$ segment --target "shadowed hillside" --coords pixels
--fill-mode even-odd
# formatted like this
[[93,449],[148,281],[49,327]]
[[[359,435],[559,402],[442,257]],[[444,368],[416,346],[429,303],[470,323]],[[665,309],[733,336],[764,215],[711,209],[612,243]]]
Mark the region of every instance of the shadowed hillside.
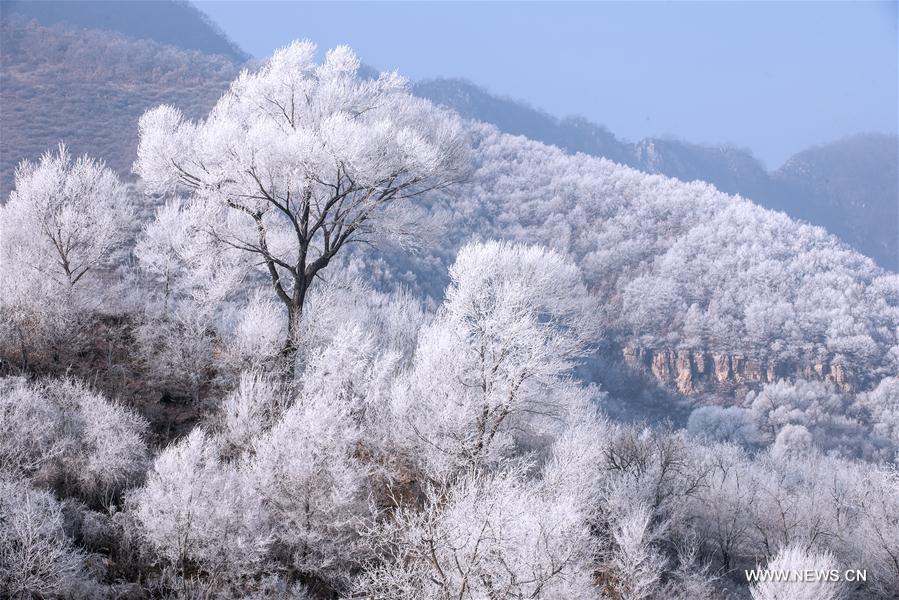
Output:
[[899,193],[896,188],[899,184],[899,140],[894,136],[867,133],[802,151],[791,158],[771,176],[783,202],[783,209],[790,214],[807,215],[803,217],[823,226],[843,239],[849,241],[862,252],[877,259],[882,265],[895,270],[899,269]]
[[22,159],[34,159],[60,141],[66,141],[76,154],[86,153],[101,158],[121,174],[127,174],[135,157],[138,118],[147,108],[163,103],[175,104],[188,114],[198,116],[208,110],[224,91],[239,69],[238,65],[225,57],[178,49],[152,41],[129,39],[112,33],[41,25],[16,19],[3,19],[0,28],[0,54],[2,61],[0,72],[0,129],[3,133],[0,149],[0,192],[4,198],[11,192],[14,167]]
[[18,0],[3,0],[0,4],[0,10],[5,16],[13,15],[45,25],[64,24],[75,28],[100,29],[115,32],[132,38],[150,40],[188,50],[194,50],[209,54],[218,54],[240,62],[249,57],[235,44],[202,12],[186,1],[130,0],[116,3],[93,0],[65,1],[54,0],[34,2],[25,2]]

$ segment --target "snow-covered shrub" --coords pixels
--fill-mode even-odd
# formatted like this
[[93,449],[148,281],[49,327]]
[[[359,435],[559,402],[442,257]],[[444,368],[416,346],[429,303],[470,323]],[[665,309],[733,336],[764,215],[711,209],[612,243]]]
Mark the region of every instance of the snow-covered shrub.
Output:
[[332,581],[335,586],[345,585],[349,570],[354,561],[354,543],[359,529],[368,513],[366,490],[366,467],[354,456],[359,448],[360,432],[354,421],[349,405],[338,398],[304,393],[283,415],[278,423],[256,442],[254,457],[249,467],[253,480],[272,526],[274,538],[290,551],[292,564],[299,572]]
[[428,488],[424,507],[403,508],[368,534],[368,541],[382,557],[364,573],[359,583],[359,592],[373,597],[398,600],[412,598],[476,598],[505,597],[545,599],[596,599],[599,594],[592,581],[592,557],[588,525],[583,514],[567,501],[545,493],[538,482],[530,481],[515,470],[493,474],[465,473],[449,487]]
[[223,463],[213,439],[201,429],[195,429],[181,441],[166,448],[156,459],[144,486],[134,491],[129,499],[136,517],[143,527],[145,537],[160,556],[183,572],[191,565],[195,565],[212,578],[238,578],[245,573],[252,573],[265,554],[270,540],[259,498],[252,480],[233,465]]
[[811,570],[817,573],[834,570],[840,573],[839,564],[831,553],[825,551],[809,550],[800,546],[788,545],[778,550],[776,554],[768,560],[766,568],[770,571],[787,571],[790,575],[787,581],[766,581],[753,584],[750,589],[753,600],[839,600],[845,594],[845,584],[841,581],[832,581],[822,578],[812,578],[808,580],[799,580],[795,573]]
[[0,596],[11,598],[86,597],[83,555],[64,532],[61,505],[48,493],[31,489],[27,482],[0,477]]
[[278,358],[282,350],[286,333],[284,325],[283,306],[279,305],[266,293],[257,289],[239,309],[235,325],[226,342],[226,352],[231,363],[244,370],[263,367],[274,363]]
[[149,311],[143,316],[135,334],[138,352],[152,378],[161,384],[178,386],[195,400],[199,400],[202,385],[210,379],[210,373],[213,368],[214,332],[212,318],[208,311],[188,300],[173,303],[173,307],[167,311]]
[[47,379],[31,384],[20,378],[0,381],[0,431],[4,434],[0,441],[0,455],[3,470],[29,476],[37,483],[62,486],[63,491],[71,489],[90,501],[105,501],[113,499],[118,493],[141,479],[147,466],[148,452],[144,439],[147,423],[132,411],[108,400],[74,379]]
[[60,424],[62,417],[60,408],[42,397],[37,386],[29,385],[24,378],[16,377],[0,378],[0,469],[8,475],[17,476],[32,474],[47,466],[51,460],[59,456],[65,451],[69,441],[62,435]]
[[222,430],[220,434],[221,440],[238,454],[244,453],[251,450],[254,444],[258,442],[262,435],[274,425],[287,406],[288,395],[279,382],[259,371],[246,371],[240,374],[237,388],[227,395],[222,404]]

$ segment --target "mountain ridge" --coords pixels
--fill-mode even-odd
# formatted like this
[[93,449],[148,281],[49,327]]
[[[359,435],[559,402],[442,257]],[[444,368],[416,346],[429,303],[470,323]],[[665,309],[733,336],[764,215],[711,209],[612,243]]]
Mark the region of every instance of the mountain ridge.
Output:
[[233,41],[202,11],[186,0],[168,0],[163,2],[151,0],[127,0],[128,10],[110,10],[110,3],[99,0],[80,0],[76,2],[61,0],[44,0],[39,2],[16,0],[0,0],[0,12],[27,20],[34,20],[45,26],[64,24],[74,27],[112,31],[134,39],[150,40],[184,49],[225,56],[232,60],[245,61],[251,57]]
[[[127,11],[99,11],[100,2],[79,3],[89,8],[74,16],[66,2],[33,3],[3,0],[4,39],[2,56],[4,143],[0,149],[0,191],[5,199],[11,188],[13,167],[21,158],[33,158],[61,140],[69,141],[76,152],[93,152],[127,175],[136,142],[136,120],[145,109],[157,103],[174,103],[192,112],[207,109],[224,90],[247,58],[201,11],[183,2],[128,2],[133,13],[179,11],[193,16],[187,21],[196,29],[219,39],[205,49],[232,48],[231,54],[212,55],[208,51],[184,49],[184,39],[174,45],[158,40],[134,39],[140,32],[113,33],[107,41],[98,27],[127,30],[129,19],[111,19],[108,14]],[[761,205],[828,229],[887,269],[899,270],[899,177],[896,173],[898,137],[882,134],[862,134],[801,151],[770,172],[747,150],[729,146],[707,146],[669,138],[648,138],[635,142],[618,139],[609,129],[580,117],[559,118],[519,101],[498,96],[467,80],[436,79],[410,83],[413,92],[470,118],[494,125],[501,131],[557,146],[567,152],[600,156],[648,173],[662,174],[686,181],[707,181],[723,192],[747,197]],[[71,57],[52,54],[62,44],[70,49],[78,35],[96,46],[93,53],[87,51],[87,70],[102,71],[110,56],[128,54],[127,43],[144,44],[145,63],[127,73],[113,73],[106,82],[93,78],[95,85],[72,81],[71,72],[80,72]],[[27,117],[39,121],[39,127],[25,127],[24,119],[35,110],[28,104],[49,92],[65,107],[56,117],[45,115]],[[32,41],[28,57],[10,47],[11,31],[31,28],[31,36],[47,37],[44,47]],[[152,91],[160,77],[187,68],[192,68],[190,94],[176,85],[164,84]],[[46,66],[56,61],[59,80],[28,81],[39,60]],[[161,68],[149,55],[180,47],[182,66],[170,51]],[[73,108],[78,93],[93,98],[114,117],[104,119],[93,100]],[[149,26],[150,36],[172,41]],[[107,120],[127,131],[110,131]],[[132,98],[126,95],[125,88],[139,90]],[[80,121],[84,125],[75,132],[70,124]],[[105,139],[109,150],[102,148],[97,139]],[[204,66],[202,56],[210,56],[210,64]]]
[[[779,168],[769,171],[747,150],[732,146],[708,146],[670,138],[649,137],[633,143],[621,140],[604,127],[580,118],[557,118],[517,100],[495,96],[482,87],[463,79],[437,79],[414,83],[415,93],[470,117],[493,124],[505,133],[524,136],[556,146],[567,152],[601,156],[648,173],[661,174],[687,181],[699,180],[710,183],[723,192],[749,198],[765,207],[785,212],[792,217],[828,228],[852,246],[875,259],[883,267],[896,271],[899,267],[899,136],[880,133],[862,133],[808,148],[792,156]],[[865,199],[865,211],[859,211],[860,197]],[[802,169],[818,176],[803,177]],[[835,154],[843,160],[831,159],[829,154]]]

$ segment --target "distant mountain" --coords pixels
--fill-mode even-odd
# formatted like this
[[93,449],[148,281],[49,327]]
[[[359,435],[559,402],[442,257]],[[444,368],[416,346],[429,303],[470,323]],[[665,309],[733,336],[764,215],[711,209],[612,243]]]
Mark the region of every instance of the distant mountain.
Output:
[[722,191],[750,198],[761,205],[829,229],[850,245],[875,259],[880,265],[893,270],[899,270],[899,178],[897,174],[899,138],[882,134],[860,135],[799,153],[790,159],[779,169],[770,174],[749,151],[740,148],[704,146],[677,140],[653,138],[631,143],[618,139],[605,128],[582,119],[558,119],[519,102],[490,94],[485,89],[463,80],[440,79],[416,83],[413,88],[417,94],[456,110],[465,116],[493,124],[505,133],[524,136],[556,146],[570,153],[581,152],[610,159],[646,172],[662,174],[686,181],[699,180],[711,183]]
[[15,165],[22,159],[35,159],[62,140],[77,154],[87,153],[104,160],[121,174],[128,175],[136,152],[138,119],[146,109],[161,103],[171,103],[195,118],[206,113],[239,71],[239,65],[227,57],[180,49],[148,40],[136,40],[113,33],[94,30],[77,30],[60,25],[44,26],[36,22],[4,17],[0,22],[0,151],[0,193],[5,200],[12,188]]
[[624,164],[631,164],[632,152],[630,145],[619,140],[605,128],[580,118],[559,119],[524,103],[492,95],[485,89],[465,80],[449,79],[423,80],[412,85],[415,94],[451,108],[464,117],[491,123],[506,133],[523,136],[559,147],[569,152],[579,152],[608,158]]
[[0,11],[5,16],[17,16],[26,20],[34,20],[43,25],[65,24],[70,27],[111,31],[136,39],[150,40],[183,49],[225,56],[232,60],[243,61],[250,57],[232,41],[202,12],[186,1],[132,0],[120,0],[116,2],[92,0],[51,0],[37,1],[1,0]]
[[806,219],[821,225],[890,269],[899,270],[897,247],[899,239],[899,142],[895,136],[869,134],[855,136],[797,153],[772,175],[772,182],[786,213],[806,215]]
[[[758,199],[767,197],[771,194],[769,176],[759,161],[747,150],[725,146],[704,146],[671,139],[648,138],[633,145],[631,155],[631,165],[646,172],[663,174],[686,181],[702,180],[712,183],[720,190],[732,194],[739,194],[747,198]],[[777,208],[766,204],[770,208]]]

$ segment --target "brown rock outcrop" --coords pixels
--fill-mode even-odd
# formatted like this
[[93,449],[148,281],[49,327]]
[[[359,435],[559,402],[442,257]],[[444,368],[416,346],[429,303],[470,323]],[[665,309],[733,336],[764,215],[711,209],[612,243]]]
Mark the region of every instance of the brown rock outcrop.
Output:
[[682,394],[711,393],[732,391],[736,387],[760,388],[763,384],[786,378],[800,378],[832,382],[839,389],[847,393],[858,390],[857,380],[851,370],[844,365],[822,362],[806,365],[798,365],[718,352],[687,350],[657,349],[627,346],[621,349],[624,361],[631,366],[649,373],[661,384],[675,388]]

